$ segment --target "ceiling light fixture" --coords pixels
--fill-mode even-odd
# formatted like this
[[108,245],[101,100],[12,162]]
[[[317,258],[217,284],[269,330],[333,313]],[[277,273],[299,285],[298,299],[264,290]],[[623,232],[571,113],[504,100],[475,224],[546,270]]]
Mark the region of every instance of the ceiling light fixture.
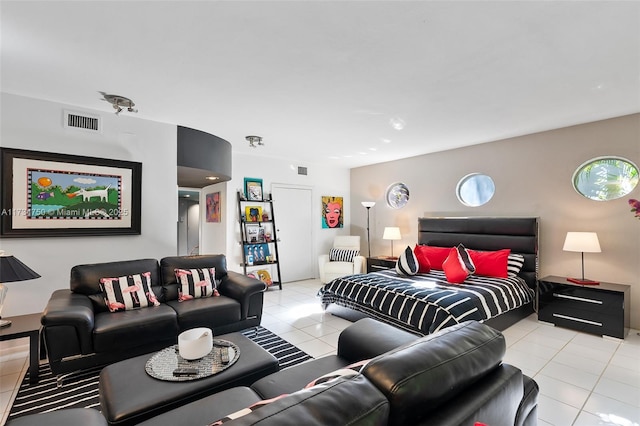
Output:
[[252,148],[256,148],[258,146],[263,146],[262,137],[258,136],[246,136],[245,139],[249,142],[249,146]]
[[207,180],[218,180],[219,178],[215,176],[208,176],[204,178]]
[[123,96],[103,93],[105,92],[100,92],[103,96],[105,101],[109,102],[113,107],[116,111],[115,114],[118,115],[125,109],[129,112],[136,113],[139,111],[135,108],[134,109],[135,104],[132,100]]

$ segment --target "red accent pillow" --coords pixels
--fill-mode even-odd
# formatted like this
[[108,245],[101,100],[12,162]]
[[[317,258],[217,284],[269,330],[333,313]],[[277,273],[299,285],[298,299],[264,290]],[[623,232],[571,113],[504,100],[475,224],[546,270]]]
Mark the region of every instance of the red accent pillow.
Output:
[[464,260],[462,259],[458,250],[465,250],[465,248],[461,246],[450,249],[448,257],[445,260],[443,264],[443,268],[447,281],[450,283],[458,284],[464,282],[465,280],[473,271],[469,270],[465,264]]
[[426,246],[416,245],[414,249],[414,253],[418,261],[419,268],[417,273],[428,273],[431,269],[431,265],[425,249]]
[[480,251],[468,250],[470,256],[476,268],[475,274],[500,278],[507,278],[507,260],[511,251],[509,248],[496,251]]
[[449,255],[451,248],[443,247],[435,247],[431,246],[421,245],[420,249],[427,257],[429,261],[431,269],[443,270],[443,263]]

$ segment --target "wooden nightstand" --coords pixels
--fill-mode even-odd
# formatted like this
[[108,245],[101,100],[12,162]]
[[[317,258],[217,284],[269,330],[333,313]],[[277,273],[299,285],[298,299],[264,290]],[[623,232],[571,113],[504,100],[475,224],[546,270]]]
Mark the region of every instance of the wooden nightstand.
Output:
[[628,334],[630,323],[630,286],[619,284],[602,282],[598,285],[580,285],[569,282],[564,277],[548,276],[539,280],[538,291],[538,320],[548,322],[560,326],[598,335],[605,335],[622,339]]
[[394,269],[397,261],[397,257],[392,259],[388,257],[384,256],[376,256],[372,257],[367,257],[367,273],[375,272],[381,270],[390,269]]

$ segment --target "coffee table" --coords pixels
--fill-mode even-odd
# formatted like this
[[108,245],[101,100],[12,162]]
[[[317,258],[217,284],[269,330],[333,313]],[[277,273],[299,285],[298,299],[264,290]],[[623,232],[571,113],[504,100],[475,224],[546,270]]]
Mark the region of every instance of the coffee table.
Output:
[[132,425],[206,396],[237,386],[248,386],[261,378],[279,370],[279,365],[277,359],[258,345],[240,333],[232,333],[215,337],[232,342],[239,348],[240,356],[233,365],[221,372],[203,379],[176,382],[159,380],[152,377],[145,371],[145,366],[152,354],[144,355],[118,362],[104,368],[100,373],[99,386],[99,396],[102,413],[110,425]]

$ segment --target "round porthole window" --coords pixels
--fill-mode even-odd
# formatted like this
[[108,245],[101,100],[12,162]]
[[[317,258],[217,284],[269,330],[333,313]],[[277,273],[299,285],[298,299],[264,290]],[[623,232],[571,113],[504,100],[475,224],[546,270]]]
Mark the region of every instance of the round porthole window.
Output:
[[590,160],[581,165],[573,174],[572,181],[574,189],[580,194],[589,199],[597,201],[605,201],[612,200],[623,197],[628,194],[637,186],[639,179],[639,168],[629,160],[619,157],[599,157]]
[[467,206],[474,207],[480,206],[486,204],[491,199],[495,192],[495,185],[491,177],[480,173],[472,173],[462,178],[458,183],[456,190],[457,197],[461,203]]

